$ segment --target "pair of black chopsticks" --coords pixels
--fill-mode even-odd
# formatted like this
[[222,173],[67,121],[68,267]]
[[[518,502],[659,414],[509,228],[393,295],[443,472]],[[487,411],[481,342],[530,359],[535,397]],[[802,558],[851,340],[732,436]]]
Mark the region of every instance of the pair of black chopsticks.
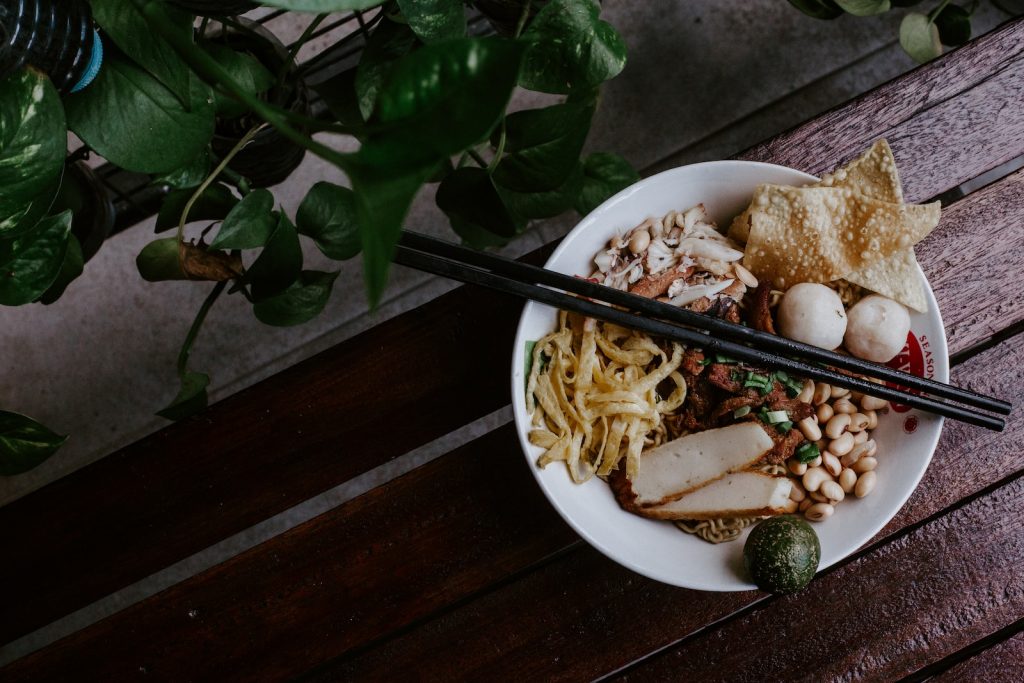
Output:
[[[1003,431],[1005,419],[973,409],[978,408],[1004,415],[1010,414],[1011,403],[961,388],[895,370],[886,366],[826,350],[591,282],[415,233],[406,231],[402,234],[394,259],[396,263],[456,280],[485,287],[677,341],[767,369],[783,370],[797,377],[808,378],[878,397],[995,431]],[[902,390],[840,373],[818,364],[824,364],[900,385]],[[924,394],[960,402],[966,406],[938,400]]]

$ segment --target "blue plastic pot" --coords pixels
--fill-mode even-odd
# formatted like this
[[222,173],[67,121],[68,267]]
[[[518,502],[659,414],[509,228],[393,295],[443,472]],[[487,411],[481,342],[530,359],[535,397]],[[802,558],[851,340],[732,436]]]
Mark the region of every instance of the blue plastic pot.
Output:
[[84,0],[0,0],[0,39],[3,43],[0,53],[0,77],[4,77],[29,64],[47,74],[60,93],[73,92],[86,86],[98,71],[102,55],[102,47],[93,25],[90,7]]

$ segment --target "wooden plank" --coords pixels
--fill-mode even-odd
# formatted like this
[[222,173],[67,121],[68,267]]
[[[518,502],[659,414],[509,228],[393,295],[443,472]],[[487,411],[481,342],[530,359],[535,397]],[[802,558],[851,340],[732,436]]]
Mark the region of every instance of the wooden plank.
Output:
[[[397,677],[417,671],[425,678],[442,679],[470,670],[473,678],[592,679],[617,670],[653,651],[670,645],[764,597],[759,593],[714,594],[676,589],[638,576],[610,561],[589,546],[583,546],[519,580],[361,655],[343,659],[322,670],[322,681],[339,678],[357,680],[384,666]],[[948,423],[924,480],[901,513],[875,540],[884,539],[980,490],[1021,467],[1018,444],[1024,436],[1021,401],[1024,397],[1024,336],[1018,336],[997,348],[971,359],[955,371],[955,378],[970,378],[977,389],[1005,393],[1017,405],[1007,433],[1000,435]],[[984,458],[968,457],[983,452]]]
[[[919,202],[952,188],[1021,153],[1020,121],[1024,114],[1019,104],[1020,81],[1024,56],[1024,19],[1016,19],[970,43],[825,113],[742,154],[741,158],[764,161],[794,167],[819,175],[858,155],[871,141],[886,134],[894,144],[909,199]],[[942,129],[953,126],[961,135],[966,125],[967,138],[925,136],[923,145],[901,133],[906,129],[921,130],[905,123],[918,118]],[[968,91],[994,78],[1011,86],[1011,97],[996,92],[994,97],[973,97]],[[977,154],[979,141],[985,148],[1009,147],[993,155]],[[991,141],[975,137],[968,128],[977,122]],[[932,174],[907,173],[914,166],[932,168]]]
[[383,324],[218,403],[197,416],[167,428],[0,509],[0,547],[11,549],[0,564],[0,585],[19,587],[5,592],[0,618],[0,642],[7,642],[309,498],[507,404],[507,385],[478,381],[482,368],[495,369],[507,366],[521,301],[476,289],[463,288]]
[[[226,400],[191,421],[175,425],[0,510],[0,542],[21,549],[13,563],[0,564],[0,581],[21,587],[0,619],[0,642],[10,640],[331,487],[508,402],[503,384],[476,382],[479,376],[506,366],[517,303],[465,287]],[[915,71],[912,79],[882,86],[889,100],[903,82],[912,92],[922,72],[936,81],[925,98],[906,97],[920,108],[946,101],[958,91],[983,81],[987,70],[1000,69],[1019,56],[1020,21],[964,48],[973,68],[952,72],[945,57],[946,72]],[[859,151],[874,137],[870,128],[843,129],[842,144],[825,149],[804,142],[806,168],[835,166],[851,144]],[[962,348],[983,338],[1004,316],[994,308],[969,319],[953,340]],[[781,163],[801,164],[783,157],[795,147],[793,132],[775,147]],[[965,169],[988,165],[987,147],[975,157],[963,150]],[[903,167],[908,185],[935,170]],[[403,430],[393,430],[389,413],[403,415]],[[813,121],[798,131],[816,131],[833,142],[840,138],[823,134]],[[767,159],[770,153],[760,148],[752,156]],[[56,517],[66,521],[56,529],[48,521]],[[878,119],[898,127],[896,117]],[[1018,116],[1012,109],[1001,116]]]
[[[325,678],[356,680],[387,670],[396,680],[408,676],[469,677],[586,678],[609,672],[759,598],[756,592],[724,595],[678,590],[637,576],[574,539],[540,495],[525,466],[509,429],[498,431],[366,495],[1,670],[4,679],[61,678],[89,663],[102,677],[116,679],[140,666],[164,678],[185,679],[197,676],[196,661],[213,677],[229,671],[242,678],[272,671],[274,678],[295,676],[331,658],[351,655],[322,671]],[[1015,418],[1006,436],[951,424],[923,484],[895,529],[935,512],[1021,465],[1016,444],[1024,434],[1024,423]],[[1002,393],[1019,403],[1024,397],[1024,335],[967,361],[956,373],[959,378],[971,377],[977,389]],[[214,638],[215,633],[260,633],[259,643],[245,638]],[[497,591],[485,591],[534,566],[540,567]],[[416,627],[445,605],[464,604]],[[964,454],[980,452],[987,457],[964,463]],[[389,632],[398,636],[375,647],[373,642]],[[644,629],[635,629],[636,614],[644,614]],[[587,633],[587,647],[579,647],[580,633]],[[191,620],[182,616],[193,608],[199,614]]]
[[940,227],[916,248],[916,253],[939,302],[951,354],[966,349],[1024,318],[1024,307],[1019,303],[1020,281],[1024,266],[1024,169],[976,192],[944,209]]
[[977,654],[929,680],[933,683],[976,683],[981,680],[987,683],[1018,683],[1024,679],[1024,633],[1020,633]]
[[[818,580],[800,594],[772,600],[771,604],[652,658],[616,680],[727,680],[731,681],[863,679],[896,681],[1024,616],[1024,574],[1016,570],[1024,553],[1024,476],[943,516]],[[785,633],[781,625],[794,627]]]

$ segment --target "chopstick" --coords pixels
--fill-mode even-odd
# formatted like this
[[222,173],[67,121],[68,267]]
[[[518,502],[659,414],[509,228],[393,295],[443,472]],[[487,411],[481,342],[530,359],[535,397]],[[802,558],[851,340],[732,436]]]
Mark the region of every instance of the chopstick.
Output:
[[888,381],[937,396],[1006,415],[1010,414],[1012,405],[1008,402],[958,387],[896,370],[890,367],[792,340],[682,308],[578,278],[465,247],[417,233],[403,232],[400,242],[405,246],[482,268],[516,279],[553,287],[698,329],[702,329],[729,340],[750,343],[765,351],[774,351],[829,365]]
[[[726,340],[712,337],[708,333],[645,317],[535,284],[522,281],[429,251],[409,246],[411,233],[405,233],[397,248],[394,259],[397,263],[467,283],[480,285],[509,294],[627,327],[641,330],[650,334],[678,341],[766,368],[781,369],[794,375],[825,382],[900,403],[977,426],[1001,432],[1005,425],[1004,420],[959,406],[905,392],[792,359]],[[428,242],[418,242],[415,236],[412,241],[426,247]]]

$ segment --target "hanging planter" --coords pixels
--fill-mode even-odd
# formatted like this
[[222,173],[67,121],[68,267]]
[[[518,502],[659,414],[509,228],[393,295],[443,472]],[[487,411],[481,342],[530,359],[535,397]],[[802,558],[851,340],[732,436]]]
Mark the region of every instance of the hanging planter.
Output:
[[86,163],[80,161],[66,164],[60,188],[51,211],[56,214],[69,208],[73,214],[71,231],[81,245],[83,260],[87,262],[96,254],[113,227],[115,219],[115,208],[106,190],[93,171]]
[[0,51],[0,78],[29,65],[47,74],[60,94],[75,92],[85,87],[96,76],[102,59],[102,45],[95,30],[89,5],[83,0],[62,0],[58,3],[44,0],[5,0],[0,6],[0,37],[4,42],[4,49]]
[[[267,187],[284,181],[302,162],[306,150],[287,139],[274,128],[268,127],[260,131],[230,162],[229,168],[248,179],[252,187]],[[237,24],[245,30],[232,26],[207,36],[208,40],[237,52],[252,56],[272,74],[277,75],[285,67],[291,72],[295,67],[286,48],[273,34],[257,23],[241,18]],[[264,98],[297,113],[309,116],[309,99],[307,87],[300,77],[289,76],[263,94]],[[252,115],[247,113],[240,117],[218,117],[211,148],[217,156],[222,157],[232,150],[254,123]]]

